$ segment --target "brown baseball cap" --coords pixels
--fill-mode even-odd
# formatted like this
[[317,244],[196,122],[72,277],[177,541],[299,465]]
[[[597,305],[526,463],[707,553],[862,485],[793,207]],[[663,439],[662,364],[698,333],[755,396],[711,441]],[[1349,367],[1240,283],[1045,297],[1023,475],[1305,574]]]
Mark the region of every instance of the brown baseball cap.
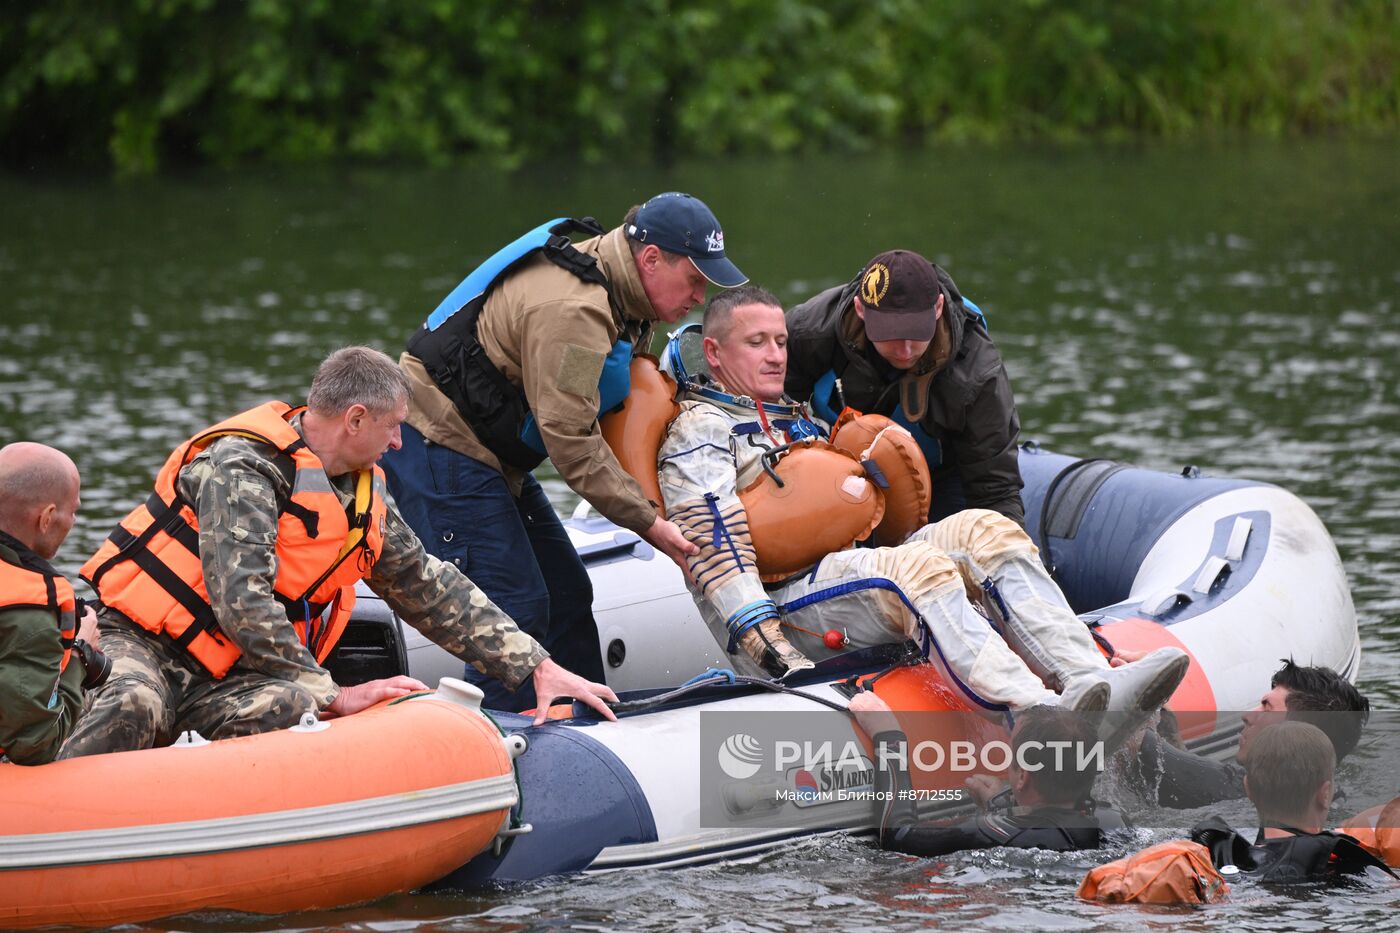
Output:
[[934,267],[922,255],[906,250],[891,250],[878,255],[868,263],[861,275],[856,295],[864,309],[865,333],[873,341],[899,340],[927,341],[933,338],[937,325],[936,307],[941,291]]

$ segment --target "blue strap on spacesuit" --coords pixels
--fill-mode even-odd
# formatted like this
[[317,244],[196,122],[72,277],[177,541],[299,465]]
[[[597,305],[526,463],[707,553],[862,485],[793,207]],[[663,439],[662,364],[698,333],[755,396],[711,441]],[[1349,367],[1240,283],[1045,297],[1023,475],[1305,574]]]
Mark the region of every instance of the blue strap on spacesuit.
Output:
[[801,596],[779,607],[779,612],[785,615],[819,602],[862,591],[880,589],[894,593],[899,598],[918,621],[921,629],[920,648],[926,658],[936,650],[944,668],[963,693],[978,705],[991,711],[1004,712],[1009,708],[1005,705],[992,703],[984,699],[963,682],[952,668],[933,634],[931,627],[906,594],[894,581],[884,578],[870,578],[861,580],[849,581]]

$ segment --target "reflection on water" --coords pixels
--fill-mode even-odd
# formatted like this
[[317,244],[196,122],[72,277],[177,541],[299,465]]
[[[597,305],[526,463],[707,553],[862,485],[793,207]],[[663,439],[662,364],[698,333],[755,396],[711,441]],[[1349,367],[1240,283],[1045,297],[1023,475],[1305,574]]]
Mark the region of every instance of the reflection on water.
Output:
[[[731,255],[752,278],[794,301],[854,274],[870,255],[899,245],[938,260],[988,313],[1017,390],[1025,434],[1053,449],[1172,470],[1191,462],[1212,473],[1275,481],[1304,497],[1334,534],[1352,584],[1364,649],[1361,685],[1382,707],[1400,704],[1400,362],[1400,213],[1392,143],[1222,147],[1218,149],[968,151],[678,166],[671,171],[554,169],[500,176],[477,172],[338,171],[229,177],[215,174],[128,184],[1,178],[0,440],[40,438],[73,452],[85,476],[83,515],[59,562],[73,571],[118,516],[143,496],[162,457],[191,431],[268,397],[298,400],[317,361],[334,346],[363,341],[396,353],[409,332],[472,265],[521,230],[560,213],[598,213],[614,223],[631,203],[657,190],[680,188],[705,197],[724,221]],[[302,918],[296,928],[538,929],[574,925],[624,929],[924,926],[1109,928],[1123,924],[1122,912],[1075,903],[1067,892],[1091,861],[981,854],[936,863],[879,854],[857,839],[806,842],[750,863],[546,885],[481,898],[403,897],[365,910]],[[1319,923],[1319,905],[1305,896],[1261,903],[1244,893],[1231,905],[1200,912],[1136,911],[1134,924],[1179,927],[1246,922],[1295,928]],[[1361,927],[1397,906],[1396,899],[1372,894],[1355,902],[1327,898],[1332,921]],[[562,507],[573,499],[557,482],[550,491]]]

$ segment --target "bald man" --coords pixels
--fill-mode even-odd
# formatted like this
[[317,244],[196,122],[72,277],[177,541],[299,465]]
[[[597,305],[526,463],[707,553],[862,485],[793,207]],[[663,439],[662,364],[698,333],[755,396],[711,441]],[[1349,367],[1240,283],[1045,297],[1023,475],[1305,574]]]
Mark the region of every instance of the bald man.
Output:
[[97,636],[95,612],[89,608],[80,609],[71,584],[49,564],[73,526],[79,503],[80,477],[74,462],[62,452],[39,443],[19,442],[0,448],[0,755],[18,764],[42,764],[53,760],[82,710],[84,689],[98,686],[110,665],[95,647]]

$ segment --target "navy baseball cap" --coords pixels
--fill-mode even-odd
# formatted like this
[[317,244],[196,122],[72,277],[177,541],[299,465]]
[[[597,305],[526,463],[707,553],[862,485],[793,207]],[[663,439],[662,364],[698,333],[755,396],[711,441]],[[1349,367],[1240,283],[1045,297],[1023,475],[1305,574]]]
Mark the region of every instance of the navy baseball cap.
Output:
[[625,232],[630,239],[643,244],[654,245],[667,252],[686,256],[710,282],[723,288],[737,287],[749,279],[726,257],[723,232],[713,212],[700,200],[688,194],[677,192],[667,192],[655,196],[641,206],[633,224],[628,225]]

